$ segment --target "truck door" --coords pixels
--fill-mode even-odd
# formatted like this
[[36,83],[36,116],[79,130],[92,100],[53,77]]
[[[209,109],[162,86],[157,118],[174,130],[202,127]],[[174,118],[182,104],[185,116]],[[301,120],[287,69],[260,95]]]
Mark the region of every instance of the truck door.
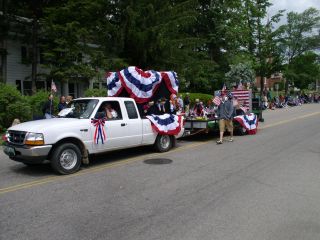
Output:
[[142,133],[143,135],[142,126],[142,121],[139,115],[137,108],[135,104],[132,100],[125,100],[124,103],[126,111],[127,116],[127,120],[123,123],[127,124],[125,126],[125,130],[127,137],[126,141],[128,144],[128,146],[137,146],[142,144]]
[[120,148],[126,145],[126,137],[125,122],[119,101],[114,100],[104,101],[99,108],[94,119],[98,120],[104,118],[106,119],[104,125],[100,127],[100,132],[97,125],[91,124],[93,136],[93,149],[97,152],[102,152],[108,150]]

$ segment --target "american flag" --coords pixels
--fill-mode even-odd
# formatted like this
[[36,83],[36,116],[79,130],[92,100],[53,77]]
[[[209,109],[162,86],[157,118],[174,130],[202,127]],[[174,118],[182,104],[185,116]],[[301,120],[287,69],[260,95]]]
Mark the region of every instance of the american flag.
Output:
[[240,105],[244,107],[249,108],[250,104],[250,91],[248,90],[234,90],[236,91],[232,91],[233,96],[236,97]]
[[55,84],[53,80],[52,79],[51,86],[51,91],[53,92],[57,92],[57,89]]
[[213,103],[218,106],[221,104],[221,99],[217,96],[213,99]]

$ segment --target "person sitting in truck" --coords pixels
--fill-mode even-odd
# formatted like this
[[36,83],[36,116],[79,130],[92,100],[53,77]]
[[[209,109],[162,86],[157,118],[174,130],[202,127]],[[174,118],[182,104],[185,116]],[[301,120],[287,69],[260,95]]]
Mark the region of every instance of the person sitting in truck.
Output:
[[118,115],[117,111],[116,111],[113,109],[111,104],[110,103],[106,103],[104,107],[106,115],[106,118],[109,119],[115,119],[119,116]]
[[151,101],[149,102],[143,106],[143,115],[145,116],[149,115],[156,114],[155,105],[154,106],[154,101]]
[[166,113],[166,99],[164,98],[162,98],[158,100],[156,105],[155,112],[156,115],[161,115]]

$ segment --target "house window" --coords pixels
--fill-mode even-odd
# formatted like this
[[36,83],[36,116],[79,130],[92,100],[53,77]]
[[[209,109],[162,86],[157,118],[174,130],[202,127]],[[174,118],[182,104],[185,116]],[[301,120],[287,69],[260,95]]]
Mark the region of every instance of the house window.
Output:
[[43,81],[36,81],[36,86],[37,90],[45,90],[45,82]]
[[16,80],[16,88],[21,94],[22,92],[22,87],[21,80]]
[[24,81],[23,84],[23,94],[26,95],[32,95],[32,82],[30,81]]
[[73,83],[68,83],[69,95],[71,95],[74,99],[75,97],[75,84]]

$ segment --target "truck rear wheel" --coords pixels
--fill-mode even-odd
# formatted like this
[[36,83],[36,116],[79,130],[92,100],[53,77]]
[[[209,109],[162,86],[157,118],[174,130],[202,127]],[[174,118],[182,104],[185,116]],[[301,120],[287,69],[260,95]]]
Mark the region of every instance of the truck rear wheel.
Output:
[[81,163],[81,152],[78,146],[72,143],[63,143],[54,149],[54,151],[50,160],[51,161],[51,165],[55,172],[66,175],[67,174],[71,174],[76,172],[79,170]]
[[166,152],[170,150],[172,146],[173,142],[172,140],[172,136],[166,135],[158,135],[156,139],[155,145],[155,149],[160,152]]

